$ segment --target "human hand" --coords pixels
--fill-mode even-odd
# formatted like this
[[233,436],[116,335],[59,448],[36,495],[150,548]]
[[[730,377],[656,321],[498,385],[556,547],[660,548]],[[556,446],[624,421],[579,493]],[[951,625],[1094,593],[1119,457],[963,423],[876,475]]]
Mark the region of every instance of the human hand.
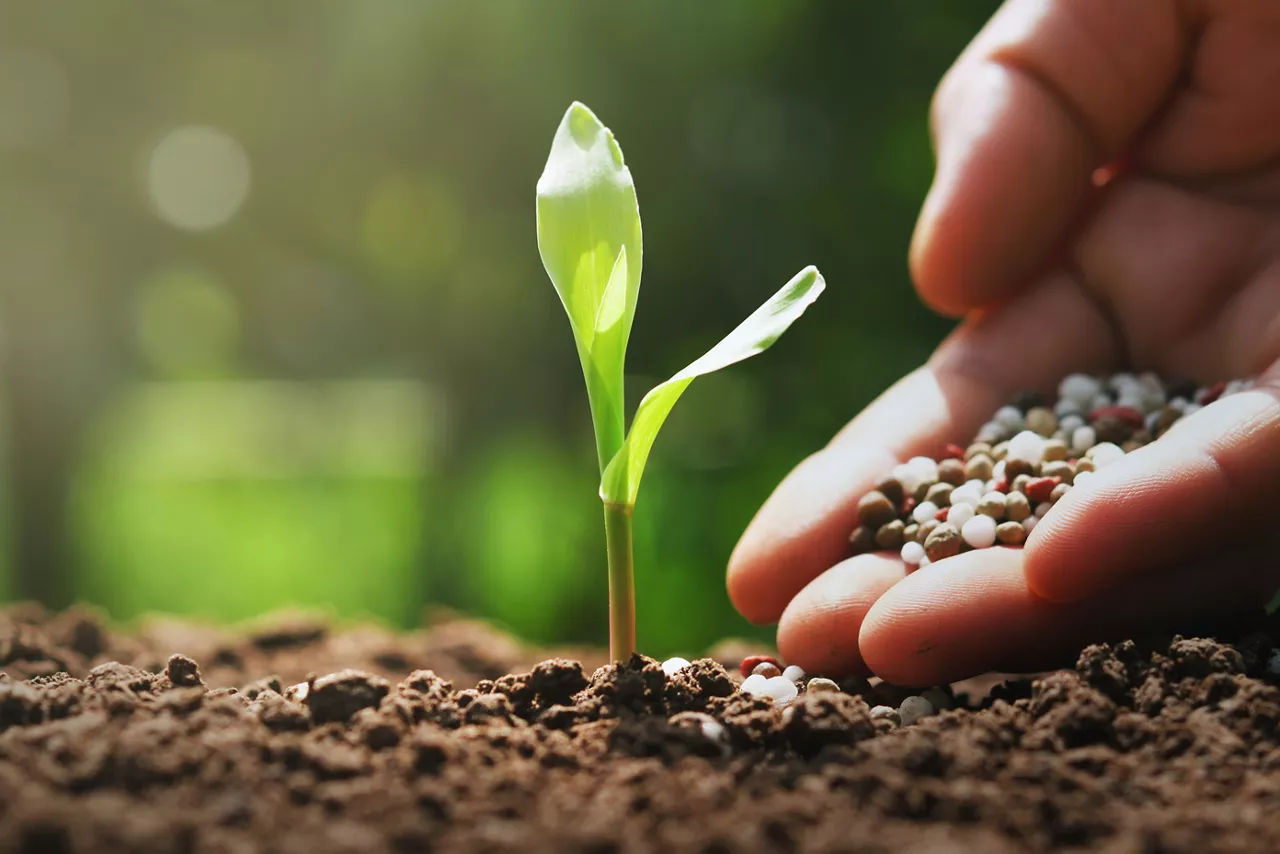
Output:
[[[966,319],[921,369],[902,379],[787,477],[752,521],[729,562],[728,591],[738,611],[755,623],[778,622],[779,651],[811,673],[868,673],[905,685],[943,684],[990,670],[1033,670],[1092,640],[1263,607],[1280,583],[1280,260],[1280,7],[1271,0],[1220,0],[1117,3],[1112,0],[1008,0],[943,78],[932,109],[938,169],[914,236],[910,261],[917,290],[932,308]],[[1181,420],[1165,436],[1097,472],[1088,489],[1068,493],[1019,549],[973,550],[910,573],[896,554],[869,554],[843,560],[859,499],[902,461],[917,455],[939,456],[945,442],[965,442],[1010,395],[1027,388],[1050,390],[1068,372],[1108,372],[1126,366],[1203,380],[1258,377],[1254,388],[1214,403]]]

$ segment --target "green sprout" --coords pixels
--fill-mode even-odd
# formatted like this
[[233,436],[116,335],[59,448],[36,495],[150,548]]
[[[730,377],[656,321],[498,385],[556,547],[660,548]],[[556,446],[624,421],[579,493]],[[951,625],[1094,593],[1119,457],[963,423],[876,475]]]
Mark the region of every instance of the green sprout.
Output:
[[695,378],[718,370],[767,350],[821,293],[826,284],[814,266],[805,268],[707,353],[652,390],[641,401],[630,429],[626,432],[623,389],[625,353],[636,306],[642,267],[641,225],[634,182],[615,137],[584,104],[572,103],[556,132],[546,166],[537,184],[537,237],[542,260],[568,315],[586,382],[600,469],[609,574],[610,651],[613,661],[625,660],[636,650],[632,539],[632,516],[643,471],[656,435],[677,400]]

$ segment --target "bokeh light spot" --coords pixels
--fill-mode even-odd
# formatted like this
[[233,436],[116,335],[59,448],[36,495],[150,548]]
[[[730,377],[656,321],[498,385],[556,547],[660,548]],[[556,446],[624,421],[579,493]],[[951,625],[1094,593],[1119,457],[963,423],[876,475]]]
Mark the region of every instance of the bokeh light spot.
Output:
[[202,126],[184,126],[175,129],[163,138],[151,153],[148,168],[148,188],[150,197],[158,215],[171,225],[188,231],[204,231],[224,224],[238,211],[248,196],[251,180],[249,157],[239,142],[219,129]]

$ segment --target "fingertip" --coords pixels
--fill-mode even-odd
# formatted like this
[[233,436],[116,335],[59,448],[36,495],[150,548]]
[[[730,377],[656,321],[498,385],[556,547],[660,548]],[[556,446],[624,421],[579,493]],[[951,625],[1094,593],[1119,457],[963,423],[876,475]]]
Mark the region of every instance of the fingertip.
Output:
[[771,589],[761,587],[756,581],[760,574],[759,563],[756,559],[752,544],[745,534],[731,555],[726,574],[726,590],[731,603],[741,616],[753,625],[766,625],[775,621],[781,613],[781,609],[774,599]]
[[908,687],[941,684],[933,675],[938,668],[930,661],[936,642],[910,603],[910,597],[896,596],[889,602],[886,596],[873,605],[864,616],[857,639],[857,646],[864,665],[874,675],[894,685]]
[[877,676],[896,685],[921,687],[943,684],[978,675],[1009,654],[1004,640],[1017,628],[1010,619],[1017,613],[1017,604],[1026,600],[1020,576],[1021,549],[997,547],[958,555],[916,571],[877,600],[864,616],[858,642],[860,653],[868,668]]
[[946,250],[940,243],[936,221],[938,208],[943,205],[942,175],[938,175],[924,202],[912,236],[908,254],[908,268],[918,295],[927,307],[944,316],[954,318],[963,317],[969,306],[950,274],[950,266],[942,262],[946,257]]
[[863,617],[879,598],[906,575],[906,567],[896,556],[886,552],[858,556],[842,562],[824,572],[799,592],[787,606],[780,618],[777,639],[779,651],[786,661],[797,664],[807,672],[836,676],[869,673],[859,652],[858,637]]
[[[1230,453],[1247,447],[1232,442],[1228,425],[1246,423],[1247,417],[1227,418],[1225,409],[1188,419],[1183,429],[1134,450],[1095,473],[1086,486],[1074,486],[1036,527],[1026,543],[1024,570],[1028,587],[1033,594],[1056,605],[1074,603],[1113,588],[1132,577],[1176,564],[1213,547],[1229,531],[1238,529],[1247,518],[1248,497],[1259,493],[1229,470],[1257,472],[1267,467],[1258,451],[1272,440],[1247,428],[1242,431],[1257,443],[1234,462],[1228,462]],[[1222,441],[1227,449],[1210,452],[1211,443]]]
[[970,63],[951,88],[940,122],[938,169],[911,242],[910,264],[918,292],[928,306],[951,316],[1008,298],[1053,261],[1053,253],[1089,195],[1095,153],[1059,103],[1045,97],[1034,78],[992,61]]

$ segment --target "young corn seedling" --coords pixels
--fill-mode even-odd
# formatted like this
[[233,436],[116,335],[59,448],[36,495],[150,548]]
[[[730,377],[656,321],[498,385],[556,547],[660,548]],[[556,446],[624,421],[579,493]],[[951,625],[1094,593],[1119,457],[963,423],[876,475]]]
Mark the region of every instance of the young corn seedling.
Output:
[[635,311],[641,276],[642,246],[641,225],[634,182],[615,137],[584,104],[575,102],[567,111],[555,134],[547,164],[537,184],[537,237],[542,260],[568,315],[586,383],[600,469],[609,576],[610,652],[614,661],[627,659],[635,650],[632,516],[643,471],[657,433],[677,400],[695,378],[764,352],[814,302],[826,285],[814,266],[805,268],[707,353],[652,390],[641,401],[630,428],[626,431],[623,388],[625,353]]

